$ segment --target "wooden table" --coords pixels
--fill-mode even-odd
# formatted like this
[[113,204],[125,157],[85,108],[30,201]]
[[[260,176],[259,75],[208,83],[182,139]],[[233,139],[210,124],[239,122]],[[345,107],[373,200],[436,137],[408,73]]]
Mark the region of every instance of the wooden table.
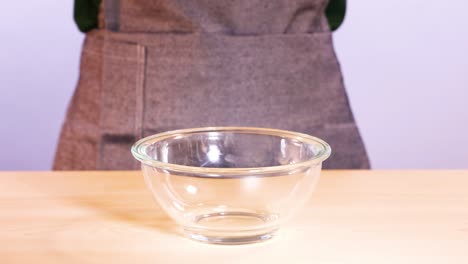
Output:
[[279,236],[267,242],[252,245],[232,246],[211,245],[195,242],[178,235],[175,225],[153,201],[143,182],[140,172],[6,172],[0,173],[0,263],[239,263],[468,263],[468,171],[324,171],[317,189],[309,203],[292,222],[280,231]]

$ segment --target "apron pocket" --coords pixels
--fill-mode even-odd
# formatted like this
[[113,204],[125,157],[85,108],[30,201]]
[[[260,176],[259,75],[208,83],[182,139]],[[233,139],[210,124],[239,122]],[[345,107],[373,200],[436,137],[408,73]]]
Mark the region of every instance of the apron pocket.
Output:
[[143,45],[108,40],[104,40],[103,49],[101,109],[101,116],[100,120],[101,134],[100,159],[98,165],[99,169],[121,169],[138,168],[138,163],[133,158],[130,151],[131,145],[138,139],[142,137],[143,109],[143,105],[145,74],[145,59],[146,49]]

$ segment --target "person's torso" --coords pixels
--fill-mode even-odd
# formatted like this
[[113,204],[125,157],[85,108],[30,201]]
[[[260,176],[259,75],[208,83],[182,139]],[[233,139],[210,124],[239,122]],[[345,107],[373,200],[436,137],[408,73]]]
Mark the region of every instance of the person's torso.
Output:
[[75,20],[81,31],[86,32],[98,26],[98,13],[104,14],[99,20],[101,29],[105,23],[106,28],[116,31],[133,32],[168,32],[183,33],[206,32],[217,32],[238,35],[297,33],[324,31],[337,28],[343,20],[346,8],[346,0],[239,0],[193,0],[189,1],[171,0],[75,0]]
[[328,0],[239,0],[235,1],[229,0],[161,0],[157,1],[139,0],[105,0],[105,26],[110,29],[125,32],[190,33],[200,32],[215,33],[221,33],[233,35],[250,35],[317,32],[328,31],[328,26],[324,11],[327,5]]

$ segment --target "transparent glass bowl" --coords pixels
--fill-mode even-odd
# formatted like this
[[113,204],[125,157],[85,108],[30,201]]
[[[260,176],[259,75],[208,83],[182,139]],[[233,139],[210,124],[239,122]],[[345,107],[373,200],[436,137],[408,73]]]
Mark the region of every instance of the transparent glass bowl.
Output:
[[178,130],[150,136],[139,141],[132,146],[132,155],[141,162],[145,181],[155,198],[171,218],[177,222],[188,237],[203,242],[221,244],[242,244],[262,241],[271,238],[285,220],[308,199],[318,181],[322,163],[331,153],[330,146],[323,140],[304,134],[281,130],[249,127],[209,127],[205,128]]

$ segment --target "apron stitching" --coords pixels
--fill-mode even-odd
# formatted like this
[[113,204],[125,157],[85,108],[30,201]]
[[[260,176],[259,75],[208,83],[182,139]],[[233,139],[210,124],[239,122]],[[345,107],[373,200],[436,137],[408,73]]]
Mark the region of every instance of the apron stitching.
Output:
[[99,55],[105,55],[107,59],[108,58],[118,60],[133,62],[137,62],[140,60],[136,59],[130,58],[122,56],[111,55],[105,52],[99,51],[89,50],[83,51],[84,54]]
[[[104,73],[105,69],[104,64],[105,64],[104,59],[104,52],[106,43],[104,42],[100,42],[100,45],[97,47],[101,50],[100,54],[96,54],[96,56],[100,56],[100,85],[99,89],[100,89],[99,111],[99,135],[103,135],[102,134],[102,128],[103,126],[102,121],[103,115],[102,111],[103,107],[103,99],[105,95],[104,82]],[[102,169],[103,144],[101,136],[99,136],[98,143],[98,153],[96,163],[96,169]]]
[[136,86],[136,95],[135,124],[135,136],[138,138],[142,138],[143,134],[143,128],[144,96],[144,81],[145,55],[146,51],[144,46],[137,45],[137,63]]

